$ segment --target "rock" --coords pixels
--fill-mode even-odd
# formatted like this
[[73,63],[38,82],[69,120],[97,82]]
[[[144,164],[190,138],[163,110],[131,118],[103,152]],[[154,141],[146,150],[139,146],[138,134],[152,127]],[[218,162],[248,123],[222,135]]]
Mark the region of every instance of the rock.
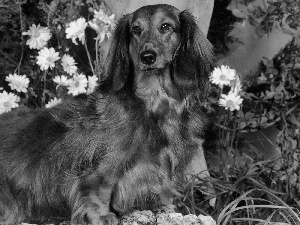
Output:
[[121,223],[121,225],[216,225],[216,223],[212,217],[208,216],[200,215],[198,216],[191,214],[183,216],[181,213],[162,213],[154,214],[153,212],[149,211],[136,211],[132,213],[123,217]]

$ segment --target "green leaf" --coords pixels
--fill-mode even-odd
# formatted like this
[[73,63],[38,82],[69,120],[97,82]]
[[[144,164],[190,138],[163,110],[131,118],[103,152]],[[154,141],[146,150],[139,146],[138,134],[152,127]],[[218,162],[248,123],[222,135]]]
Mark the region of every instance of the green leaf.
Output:
[[290,121],[298,127],[300,127],[300,121],[296,118],[295,114],[292,113],[290,119]]
[[243,19],[244,17],[245,19],[245,17],[244,13],[237,9],[232,9],[232,13],[235,17]]

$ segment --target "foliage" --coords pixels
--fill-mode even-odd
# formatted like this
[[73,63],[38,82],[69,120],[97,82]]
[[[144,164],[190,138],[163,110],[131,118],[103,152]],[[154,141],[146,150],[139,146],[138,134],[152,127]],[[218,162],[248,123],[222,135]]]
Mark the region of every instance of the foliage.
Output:
[[[250,224],[248,223],[266,224],[283,224],[289,225],[292,224],[297,224],[300,222],[300,218],[298,214],[289,206],[283,201],[275,195],[270,192],[263,190],[259,190],[253,189],[248,191],[237,198],[225,207],[219,215],[218,217],[217,224],[226,224],[230,221],[234,224]],[[259,192],[258,197],[254,197],[250,195],[252,193],[256,191]],[[266,215],[268,214],[261,211],[266,211],[270,210],[268,217],[264,218],[263,214]],[[265,194],[267,198],[261,198],[262,194]]]
[[[87,33],[88,40],[81,45],[76,46],[66,36],[65,30],[67,29],[71,22],[81,17],[89,22],[93,20],[96,24],[101,25],[101,19],[93,18],[96,12],[102,11],[106,13],[111,13],[101,1],[91,0],[87,1],[77,0],[44,0],[34,1],[30,0],[18,1],[9,1],[3,0],[0,6],[0,14],[2,19],[0,22],[1,35],[0,36],[0,53],[4,60],[0,61],[1,74],[0,75],[0,87],[9,92],[11,90],[5,81],[7,74],[16,75],[25,74],[30,80],[30,84],[27,91],[23,93],[13,92],[19,96],[19,104],[31,107],[43,107],[48,102],[55,97],[60,98],[65,98],[67,90],[61,85],[57,86],[53,80],[55,77],[66,74],[64,66],[55,60],[62,58],[67,54],[75,59],[78,69],[76,73],[82,73],[91,76],[97,74],[100,80],[103,64],[103,53],[104,41],[111,31],[110,27],[106,26],[107,21],[103,22],[101,28],[106,28],[104,35],[99,30],[95,30],[92,26],[88,25],[83,34]],[[50,31],[51,40],[47,40],[46,51],[40,48],[45,45],[36,46],[33,41],[29,45],[29,41],[35,37],[35,33],[26,32],[29,27],[32,32],[46,32],[45,29]],[[42,55],[49,54],[57,54],[56,58],[49,70],[44,63],[45,60]],[[67,74],[67,78],[74,78],[71,74]],[[100,42],[98,37],[101,33],[102,38]],[[31,38],[24,36],[25,32]],[[38,26],[33,28],[33,24],[39,25]],[[92,82],[96,79],[92,77]],[[113,18],[109,22],[113,21]]]
[[[265,128],[273,125],[277,125],[279,132],[277,139],[277,145],[283,156],[279,170],[278,177],[292,199],[299,194],[299,185],[300,181],[298,172],[299,168],[299,127],[300,123],[299,112],[299,83],[300,61],[300,0],[276,0],[251,1],[233,0],[229,8],[237,18],[247,20],[256,28],[256,33],[258,38],[273,31],[282,32],[293,36],[293,41],[286,46],[274,59],[263,59],[259,71],[255,74],[248,74],[247,79],[243,83],[244,92],[242,95],[244,99],[243,106],[243,110],[234,117],[219,118],[224,124],[218,123],[219,129],[226,131],[227,135],[234,135],[230,138],[220,135],[221,139],[228,139],[221,141],[227,143],[231,140],[239,140],[239,134],[243,132],[247,132]],[[229,152],[229,148],[225,148],[225,150]],[[220,147],[224,148],[224,144]],[[226,144],[231,147],[233,146]]]
[[264,59],[261,65],[261,67],[256,85],[249,86],[248,100],[253,105],[249,111],[252,115],[249,115],[250,127],[254,128],[259,126],[266,127],[276,123],[279,129],[277,140],[278,147],[281,151],[282,155],[281,167],[278,172],[279,182],[285,187],[284,191],[288,192],[291,198],[298,198],[300,190],[299,169],[299,147],[300,142],[299,131],[300,119],[299,114],[300,106],[299,102],[300,96],[299,88],[300,82],[299,78],[300,67],[298,62],[300,55],[300,46],[296,43],[294,39],[277,55],[271,60]]
[[4,76],[13,71],[17,68],[19,64],[20,54],[19,50],[23,48],[21,37],[20,32],[21,34],[21,28],[22,24],[20,24],[20,7],[24,2],[17,3],[17,1],[4,0],[0,2],[0,15],[1,19],[0,24],[0,54],[2,59],[4,59],[0,61],[0,72],[1,70],[0,84],[1,86],[1,80],[3,80]]
[[[210,215],[216,220],[218,225],[236,224],[240,225],[249,224],[297,225],[300,221],[300,214],[299,207],[296,202],[292,200],[288,200],[288,193],[283,190],[276,190],[275,184],[278,177],[276,169],[278,160],[267,160],[248,164],[248,166],[240,166],[237,164],[232,165],[228,171],[229,177],[227,181],[218,171],[211,173],[212,177],[204,179],[197,175],[191,178],[182,191],[183,195],[178,201],[178,205],[182,212],[188,214],[188,213]],[[207,189],[212,184],[215,190],[203,196],[203,190]],[[216,203],[214,208],[209,205],[209,200],[215,199]],[[278,183],[278,187],[283,185]]]
[[[257,161],[253,158],[243,163],[243,158],[238,158],[237,149],[242,147],[239,143],[239,137],[240,133],[269,126],[273,124],[289,119],[289,114],[297,108],[290,101],[299,99],[293,99],[292,96],[296,97],[295,93],[287,95],[288,91],[283,92],[284,88],[288,89],[290,83],[295,85],[295,81],[286,83],[286,79],[281,79],[282,66],[289,64],[289,68],[291,68],[290,62],[296,61],[292,59],[282,62],[283,56],[279,54],[273,61],[280,62],[280,66],[276,68],[270,63],[263,64],[265,74],[261,71],[257,81],[256,79],[245,82],[243,87],[240,85],[238,73],[234,75],[235,79],[228,83],[229,87],[222,85],[230,76],[229,75],[233,69],[227,70],[223,69],[221,79],[217,81],[214,75],[216,70],[212,71],[211,80],[215,85],[211,85],[208,106],[214,114],[217,122],[215,123],[219,139],[217,147],[219,156],[216,155],[211,161],[218,162],[215,169],[211,166],[211,175],[216,178],[204,179],[197,177],[192,178],[202,182],[187,182],[187,187],[183,190],[184,196],[179,205],[189,213],[203,213],[211,211],[211,215],[214,215],[219,224],[257,224],[269,221],[285,224],[289,224],[290,215],[296,215],[292,221],[297,221],[290,224],[296,224],[300,221],[294,210],[286,204],[297,206],[299,188],[299,183],[296,171],[299,170],[298,163],[290,157],[283,155],[282,159],[271,161]],[[221,104],[220,97],[224,97],[224,92],[229,94],[234,90],[239,90],[236,92],[244,98],[242,111],[238,111],[240,107],[237,107],[232,110]],[[281,149],[283,153],[289,151],[295,155],[295,150],[288,145],[286,150]],[[212,191],[201,201],[203,197],[202,193],[204,189]],[[215,209],[211,209],[209,201],[216,199]],[[255,195],[251,194],[256,187],[264,191],[255,191]],[[280,203],[284,203],[284,207],[278,206],[277,199]],[[270,78],[270,80],[260,78],[265,76]],[[275,203],[268,198],[275,198]],[[288,211],[287,215],[280,210]],[[251,86],[257,87],[258,92]],[[240,207],[241,200],[245,201]],[[213,185],[214,189],[208,186]],[[269,200],[265,201],[266,196]],[[278,86],[284,86],[279,89]],[[293,162],[293,165],[287,164]]]
[[[238,75],[244,78],[242,82],[242,90],[240,94],[243,98],[242,110],[231,112],[218,105],[221,94],[229,89],[211,86],[208,105],[213,113],[215,121],[215,130],[214,135],[218,134],[219,141],[215,145],[218,156],[211,161],[218,162],[218,168],[211,168],[211,174],[213,178],[209,181],[204,181],[204,186],[211,182],[216,191],[205,197],[201,196],[203,187],[195,182],[188,183],[182,203],[185,210],[200,213],[211,211],[220,224],[299,224],[299,195],[300,187],[299,162],[300,138],[299,134],[300,120],[299,88],[300,68],[300,15],[299,11],[300,1],[296,0],[266,1],[250,1],[233,0],[230,9],[239,20],[248,20],[256,29],[257,39],[275,30],[292,36],[293,40],[272,59],[263,58],[259,70],[255,73]],[[277,148],[281,151],[282,157],[273,161],[259,161],[253,158],[242,163],[238,153],[244,151],[240,134],[257,130],[276,125],[279,131],[277,138]],[[208,203],[208,199],[216,198],[216,208],[212,210]],[[258,188],[264,191],[253,191]]]
[[245,83],[244,108],[243,112],[244,122],[241,122],[240,128],[246,131],[249,130],[262,129],[273,125],[277,125],[279,132],[277,138],[277,146],[281,151],[282,157],[279,169],[277,167],[278,175],[275,179],[277,183],[276,187],[289,194],[288,199],[295,199],[299,200],[300,183],[299,170],[299,158],[300,142],[299,131],[300,119],[299,115],[300,106],[299,102],[300,72],[300,0],[261,1],[259,5],[252,1],[244,4],[237,0],[236,7],[231,9],[234,15],[240,18],[248,19],[251,24],[256,27],[256,32],[258,37],[275,30],[291,35],[294,39],[272,59],[263,58],[259,71],[255,74],[251,74]]
[[299,0],[268,0],[256,1],[232,0],[234,8],[230,8],[232,12],[237,18],[246,19],[254,26],[256,27],[256,33],[260,36],[278,29],[284,33],[292,35],[300,35],[300,11]]

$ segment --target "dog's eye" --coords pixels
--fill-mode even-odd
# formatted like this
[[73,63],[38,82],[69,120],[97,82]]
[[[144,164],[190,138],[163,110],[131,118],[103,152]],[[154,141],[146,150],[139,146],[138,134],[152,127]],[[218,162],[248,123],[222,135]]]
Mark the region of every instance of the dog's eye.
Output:
[[138,26],[133,26],[132,29],[132,33],[138,35],[142,34],[141,33],[141,28]]
[[162,23],[161,30],[163,33],[170,31],[172,27],[171,26],[171,25],[167,23],[164,23],[163,25]]

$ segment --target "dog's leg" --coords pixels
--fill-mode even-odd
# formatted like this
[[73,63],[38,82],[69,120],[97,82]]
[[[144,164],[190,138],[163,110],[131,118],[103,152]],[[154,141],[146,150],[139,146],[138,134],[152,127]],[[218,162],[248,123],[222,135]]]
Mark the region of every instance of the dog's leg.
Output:
[[166,196],[162,195],[160,195],[160,199],[162,204],[161,209],[162,211],[166,213],[170,213],[175,212],[175,210],[176,206],[173,204],[173,200],[175,199],[171,198],[170,198]]
[[85,220],[88,224],[93,225],[117,225],[119,221],[114,213],[110,212],[110,206],[112,191],[115,185],[116,181],[113,176],[109,177],[109,175],[102,175],[96,172],[89,175],[82,180],[78,185],[79,191],[77,195],[77,200],[75,200],[75,207],[74,211],[72,218],[73,223],[75,224],[79,221]]
[[23,212],[18,205],[14,197],[12,196],[11,191],[3,175],[0,172],[0,224],[3,225],[13,225],[21,223],[25,218],[25,216]]
[[162,211],[166,213],[170,213],[175,212],[175,210],[176,206],[173,203],[175,195],[176,196],[182,196],[176,189],[172,182],[169,183],[165,184],[164,183],[164,187],[162,190],[159,195],[162,206],[160,207]]
[[92,225],[113,225],[118,224],[119,221],[115,215],[111,212],[109,208],[110,204],[112,191],[112,187],[100,187],[97,194],[95,196],[95,193],[90,193],[89,196],[89,204],[91,204],[86,213],[87,219]]

